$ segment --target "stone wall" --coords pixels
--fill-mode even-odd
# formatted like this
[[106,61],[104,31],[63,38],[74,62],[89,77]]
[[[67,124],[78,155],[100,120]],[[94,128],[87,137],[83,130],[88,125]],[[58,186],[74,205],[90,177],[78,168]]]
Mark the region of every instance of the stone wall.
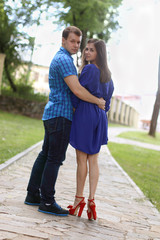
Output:
[[0,110],[3,110],[12,113],[19,114],[27,116],[34,118],[41,119],[44,109],[46,103],[42,102],[34,102],[26,100],[9,97],[3,96],[0,95]]

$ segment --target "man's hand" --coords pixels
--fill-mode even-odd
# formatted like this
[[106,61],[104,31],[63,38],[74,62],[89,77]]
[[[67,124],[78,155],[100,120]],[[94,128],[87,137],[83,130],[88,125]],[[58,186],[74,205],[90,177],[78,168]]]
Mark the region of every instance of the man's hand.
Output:
[[99,98],[99,103],[97,104],[100,109],[105,110],[105,106],[106,102],[103,98]]

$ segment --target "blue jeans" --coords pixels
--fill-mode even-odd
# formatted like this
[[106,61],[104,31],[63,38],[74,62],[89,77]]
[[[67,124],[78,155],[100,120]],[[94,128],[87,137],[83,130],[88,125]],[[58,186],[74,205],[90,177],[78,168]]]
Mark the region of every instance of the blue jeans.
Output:
[[30,194],[36,194],[41,192],[42,201],[46,203],[53,203],[54,201],[55,189],[55,185],[60,165],[62,165],[65,159],[66,151],[68,146],[71,126],[71,121],[65,118],[61,117],[54,118],[44,121],[45,134],[43,143],[42,150],[39,154],[33,166],[30,178],[28,185],[27,190]]

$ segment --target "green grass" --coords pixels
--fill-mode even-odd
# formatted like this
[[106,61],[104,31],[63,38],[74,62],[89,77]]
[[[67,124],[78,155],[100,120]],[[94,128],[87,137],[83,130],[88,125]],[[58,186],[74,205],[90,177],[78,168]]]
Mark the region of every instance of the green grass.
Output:
[[40,120],[34,119],[27,117],[19,115],[12,114],[1,111],[0,112],[0,163],[4,162],[10,158],[23,151],[34,144],[43,139],[44,133],[43,126],[43,122]]
[[137,185],[142,190],[145,195],[157,208],[160,212],[160,152],[158,151],[145,149],[140,147],[123,144],[111,143],[111,141],[108,145],[110,151],[112,155],[119,164],[128,174]]
[[148,132],[136,131],[127,131],[129,132],[125,132],[118,135],[118,137],[120,137],[133,140],[147,143],[158,145],[160,145],[160,133],[158,132],[157,131],[156,136],[155,138],[151,136],[148,135]]
[[110,123],[109,121],[108,126],[111,127],[118,127],[125,128],[123,127],[128,128],[130,127],[125,125],[113,123]]

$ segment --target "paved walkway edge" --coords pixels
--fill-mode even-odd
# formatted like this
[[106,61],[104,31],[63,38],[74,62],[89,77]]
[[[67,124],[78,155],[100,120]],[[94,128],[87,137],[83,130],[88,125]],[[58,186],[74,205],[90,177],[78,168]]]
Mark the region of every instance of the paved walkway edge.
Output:
[[[110,157],[114,163],[122,173],[123,173],[130,183],[140,196],[141,198],[146,199],[147,199],[146,197],[141,190],[136,184],[130,177],[123,169],[116,161],[112,156],[107,146],[107,153]],[[157,214],[158,213],[159,215],[159,212],[155,207],[150,201],[149,199],[147,202],[147,204],[148,204],[152,207],[153,211]]]
[[1,164],[0,165],[0,171],[5,169],[7,167],[15,162],[19,159],[24,156],[31,151],[41,144],[42,144],[43,140],[41,140],[41,141],[33,145],[22,152],[16,155],[5,162]]

